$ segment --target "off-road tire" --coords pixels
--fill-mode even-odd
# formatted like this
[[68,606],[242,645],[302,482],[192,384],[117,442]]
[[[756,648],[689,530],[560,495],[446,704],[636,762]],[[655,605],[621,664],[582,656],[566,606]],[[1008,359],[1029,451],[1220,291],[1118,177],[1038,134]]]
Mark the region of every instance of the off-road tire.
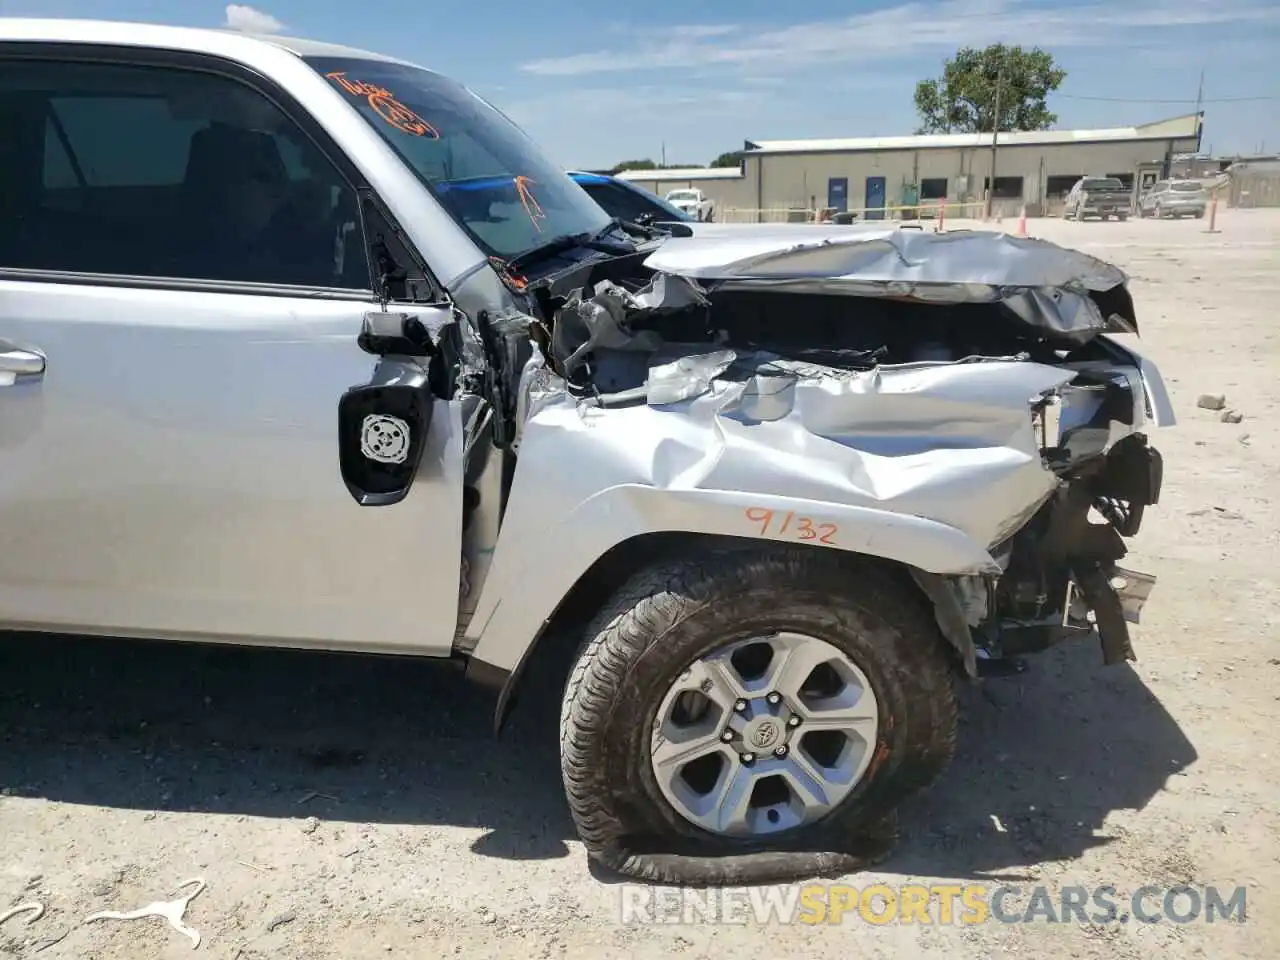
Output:
[[[585,643],[567,682],[561,713],[562,774],[573,821],[591,859],[626,876],[667,884],[756,884],[844,874],[884,860],[896,839],[896,809],[904,800],[934,783],[952,758],[957,725],[953,659],[928,604],[909,579],[864,558],[816,549],[752,546],[714,549],[637,572],[604,606],[586,632]],[[727,839],[699,829],[680,816],[662,796],[653,774],[649,749],[653,716],[670,683],[693,661],[734,640],[790,629],[822,638],[846,653],[870,680],[881,710],[874,757],[862,780],[839,806],[821,820],[764,840]]]

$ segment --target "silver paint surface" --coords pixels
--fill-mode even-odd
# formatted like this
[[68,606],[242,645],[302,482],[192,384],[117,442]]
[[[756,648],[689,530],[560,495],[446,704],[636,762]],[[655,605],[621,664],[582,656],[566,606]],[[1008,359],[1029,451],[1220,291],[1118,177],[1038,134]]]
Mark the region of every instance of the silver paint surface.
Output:
[[[0,338],[48,358],[42,378],[0,388],[0,625],[447,655],[452,650],[462,576],[463,401],[438,404],[422,472],[405,502],[390,509],[358,508],[345,491],[337,463],[336,404],[345,389],[368,380],[375,362],[354,343],[372,299],[321,291],[291,296],[101,285],[92,278],[37,282],[0,277]],[[822,547],[888,557],[940,575],[970,575],[1000,570],[988,549],[1044,501],[1055,481],[1040,460],[1029,407],[1042,392],[1062,387],[1075,371],[1006,358],[900,365],[855,372],[706,346],[657,360],[640,405],[607,410],[573,399],[536,356],[521,377],[519,457],[501,528],[491,522],[469,574],[474,610],[459,647],[496,666],[513,669],[574,582],[608,549],[635,536],[666,531],[791,541],[803,539],[799,517],[838,528]],[[1004,302],[1030,322],[1087,336],[1105,323],[1088,293],[1112,286],[1119,271],[1089,257],[1037,242],[964,233],[937,235],[877,225],[760,227],[752,230],[706,225],[691,238],[666,240],[648,260],[651,267],[724,285],[959,302]],[[371,182],[463,313],[519,322],[514,302],[476,246],[366,122],[283,41],[183,28],[51,20],[4,20],[0,39],[155,47],[205,53],[243,64],[286,87]],[[1134,428],[1173,422],[1156,366],[1137,353],[1126,375],[1142,389]],[[764,532],[746,513],[763,509],[794,520]],[[1068,423],[1088,420],[1088,396],[1063,400]],[[446,315],[421,307],[429,326],[439,328]],[[480,364],[470,330],[467,361]],[[491,493],[499,470],[484,473]]]
[[[1172,420],[1155,366],[1047,365],[1010,357],[889,365],[858,372],[737,351],[718,345],[664,357],[661,343],[642,336],[638,348],[655,348],[640,405],[608,409],[569,396],[559,378],[535,362],[524,372],[520,456],[491,571],[459,647],[485,662],[510,671],[581,574],[609,549],[635,536],[669,531],[805,542],[810,525],[833,524],[838,532],[810,543],[899,561],[929,573],[958,577],[1000,572],[989,548],[1017,530],[1049,496],[1059,481],[1043,462],[1030,405],[1048,393],[1061,392],[1058,427],[1064,434],[1089,422],[1101,401],[1097,393],[1066,388],[1081,368],[1113,370],[1134,388],[1135,413],[1128,428],[1113,423],[1103,438],[1076,437],[1108,447],[1126,434]],[[1085,340],[1107,324],[1090,294],[1126,281],[1121,270],[1077,252],[988,233],[930,234],[880,227],[845,227],[838,236],[785,227],[731,231],[667,240],[645,263],[670,274],[629,300],[634,306],[681,306],[700,295],[687,277],[718,284],[794,283],[793,289],[877,296],[912,296],[937,302],[1004,301],[1031,324]],[[585,312],[596,343],[621,347],[617,305],[604,296],[602,309]],[[769,530],[747,517],[775,511]]]

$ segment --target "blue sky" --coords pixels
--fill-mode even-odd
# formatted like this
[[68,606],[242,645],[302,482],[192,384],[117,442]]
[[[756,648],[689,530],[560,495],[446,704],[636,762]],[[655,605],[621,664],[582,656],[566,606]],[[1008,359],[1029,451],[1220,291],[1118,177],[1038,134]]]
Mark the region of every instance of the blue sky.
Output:
[[[940,73],[942,61],[960,46],[1002,42],[1041,46],[1054,54],[1069,76],[1050,104],[1063,127],[1123,126],[1190,112],[1194,104],[1142,101],[1195,99],[1201,68],[1205,69],[1205,147],[1218,152],[1280,151],[1280,2],[1273,0],[942,0],[930,3],[883,0],[700,0],[646,0],[642,3],[590,3],[585,0],[486,0],[476,3],[363,0],[350,6],[318,0],[263,0],[252,7],[191,0],[0,0],[0,14],[125,19],[202,26],[241,24],[378,50],[445,72],[477,90],[522,124],[554,158],[567,166],[598,167],[645,155],[658,160],[665,143],[667,162],[705,163],[721,151],[738,149],[745,138],[776,139],[907,134],[917,125],[911,97],[917,80]],[[1264,95],[1270,100],[1213,102]]]

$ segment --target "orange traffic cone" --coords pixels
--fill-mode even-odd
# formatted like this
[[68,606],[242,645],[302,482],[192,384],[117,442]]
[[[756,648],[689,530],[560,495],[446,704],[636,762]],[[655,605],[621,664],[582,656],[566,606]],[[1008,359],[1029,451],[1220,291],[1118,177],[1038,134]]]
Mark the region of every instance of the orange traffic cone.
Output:
[[1026,213],[1025,203],[1021,208],[1017,231],[1017,236],[1024,238],[1028,236],[1027,230]]

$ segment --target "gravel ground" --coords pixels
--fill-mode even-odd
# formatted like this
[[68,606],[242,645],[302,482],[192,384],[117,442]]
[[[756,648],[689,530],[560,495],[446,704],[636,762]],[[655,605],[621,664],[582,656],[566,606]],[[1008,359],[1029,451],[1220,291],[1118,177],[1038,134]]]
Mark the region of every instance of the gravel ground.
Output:
[[[796,957],[917,955],[984,958],[1006,954],[1084,957],[1275,957],[1280,951],[1274,896],[1280,887],[1280,741],[1279,578],[1269,564],[1280,552],[1277,533],[1280,211],[1224,211],[1212,236],[1203,221],[1102,223],[1031,222],[1031,232],[1111,259],[1130,271],[1147,348],[1167,375],[1180,425],[1156,437],[1166,459],[1166,489],[1126,563],[1161,577],[1135,637],[1139,663],[1104,669],[1092,641],[1058,649],[1035,660],[1031,671],[966,694],[960,753],[945,780],[907,812],[905,837],[886,865],[848,882],[1013,884],[1021,887],[1113,884],[1121,900],[1142,884],[1248,887],[1245,923],[872,925],[851,917],[839,925],[718,924],[638,925],[620,923],[621,885],[589,869],[560,799],[552,684],[523,706],[502,741],[490,738],[490,703],[453,672],[421,662],[29,636],[0,638],[0,908],[38,900],[48,911],[32,924],[17,916],[0,925],[0,956],[110,960],[190,956],[191,943],[159,921],[81,924],[95,910],[130,910],[171,896],[191,876],[208,881],[185,915],[204,938],[199,952],[221,958],[514,957],[712,957],[740,948]],[[1195,404],[1202,393],[1222,394],[1244,420],[1232,424]]]

